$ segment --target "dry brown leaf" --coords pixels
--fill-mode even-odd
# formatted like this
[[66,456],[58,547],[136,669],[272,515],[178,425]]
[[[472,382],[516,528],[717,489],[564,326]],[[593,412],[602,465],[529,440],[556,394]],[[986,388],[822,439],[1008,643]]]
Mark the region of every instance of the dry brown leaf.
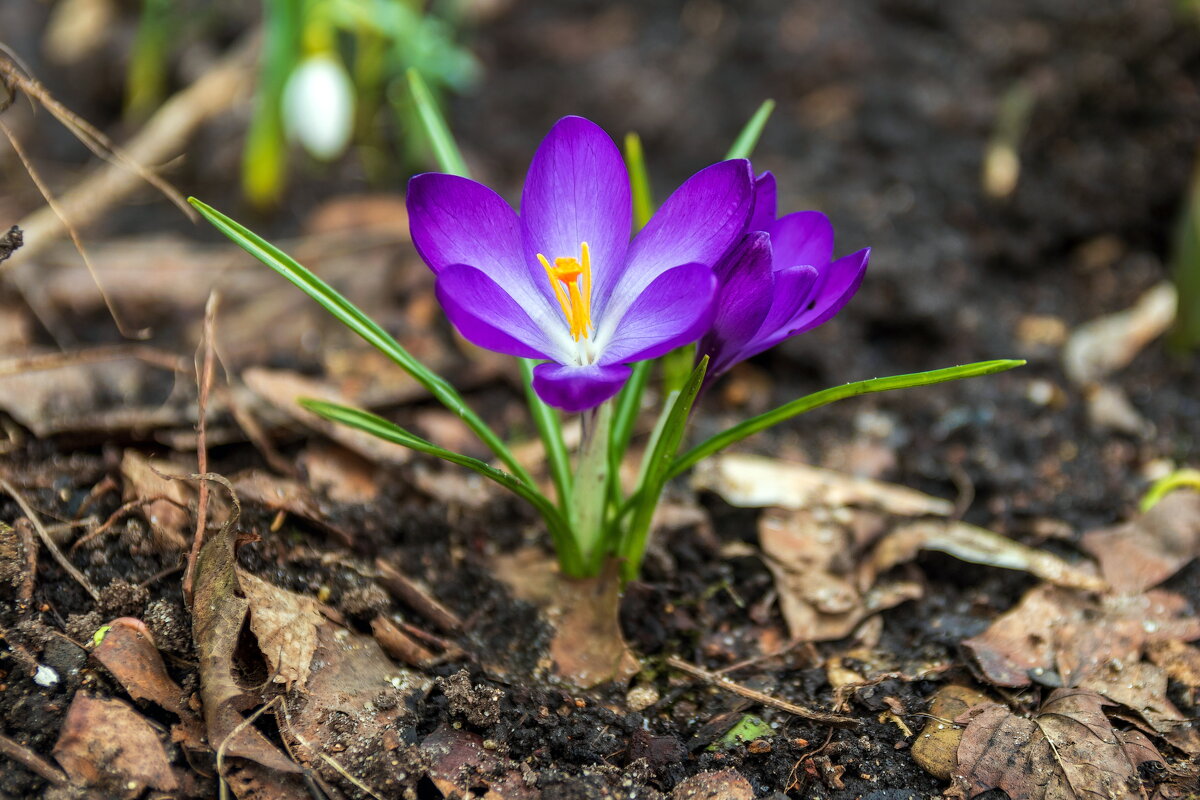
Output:
[[[133,347],[120,352],[110,348],[95,348],[98,357],[87,351],[69,354],[50,352],[25,354],[37,360],[40,355],[60,361],[58,366],[17,371],[6,365],[0,372],[0,408],[41,439],[65,433],[96,434],[134,430],[144,431],[192,422],[195,408],[174,395],[164,393],[161,367],[137,358]],[[179,388],[176,394],[185,394],[190,390]]]
[[953,503],[902,486],[854,476],[803,464],[744,454],[728,454],[708,459],[697,466],[692,478],[693,489],[714,491],[732,505],[743,507],[777,507],[799,509],[820,506],[835,508],[854,506],[873,508],[897,515],[914,516],[928,514],[945,516],[953,511]]
[[589,688],[608,682],[623,682],[635,675],[641,666],[621,634],[618,612],[620,585],[616,575],[616,565],[611,563],[599,577],[570,580],[560,575],[556,562],[533,548],[494,559],[494,573],[516,597],[537,606],[553,630],[550,653],[556,675],[578,687]]
[[242,373],[242,380],[257,397],[287,417],[327,436],[338,443],[374,463],[396,465],[408,463],[412,457],[412,451],[400,445],[388,442],[364,432],[328,421],[300,407],[297,402],[304,397],[347,405],[355,405],[355,400],[332,383],[303,376],[294,372],[261,368],[251,368]]
[[1139,661],[1143,647],[1150,643],[1175,640],[1191,641],[1200,637],[1200,622],[1183,596],[1155,589],[1137,596],[1093,596],[1044,584],[1029,591],[1015,607],[1000,617],[983,633],[962,642],[988,681],[998,686],[1021,687],[1030,685],[1035,677],[1057,673],[1062,685],[1070,686],[1113,661],[1131,665]]
[[1162,282],[1144,293],[1130,309],[1093,320],[1080,326],[1073,331],[1063,349],[1063,362],[1066,373],[1074,381],[1081,384],[1098,381],[1128,364],[1151,341],[1167,330],[1174,320],[1177,303],[1177,291],[1171,282]]
[[945,685],[935,694],[928,712],[930,718],[912,745],[911,752],[914,760],[926,771],[942,780],[949,780],[958,765],[958,748],[963,735],[963,727],[953,722],[976,706],[993,702],[985,695],[968,687],[957,685]]
[[178,792],[181,787],[180,777],[173,770],[162,743],[151,724],[124,702],[114,699],[91,698],[80,692],[74,697],[54,748],[54,757],[74,783],[103,790],[117,796],[133,798],[140,796],[147,787],[166,792]]
[[755,794],[752,785],[741,775],[732,768],[718,771],[704,772],[692,776],[677,784],[670,796],[671,800],[753,800]]
[[1148,761],[1164,763],[1160,754],[1141,733],[1116,731],[1104,714],[1105,699],[1094,692],[1075,689],[1056,689],[1032,719],[1015,715],[1008,707],[996,703],[979,707],[964,730],[958,750],[958,768],[954,775],[968,798],[997,787],[1005,791],[1012,800],[1084,800],[1088,798],[1146,798],[1138,776],[1138,766]]
[[194,499],[194,492],[187,482],[168,478],[163,476],[189,474],[191,470],[170,462],[148,458],[135,450],[125,450],[120,466],[123,486],[123,497],[126,502],[151,500],[140,512],[155,534],[155,540],[160,546],[178,551],[186,550],[194,525],[189,508]]
[[537,789],[526,784],[520,772],[483,746],[483,739],[477,734],[455,729],[443,724],[426,737],[419,747],[430,761],[428,776],[445,798],[481,796],[485,800],[531,800],[542,795]]
[[1171,678],[1190,689],[1193,705],[1200,686],[1200,649],[1177,640],[1150,643],[1147,647],[1147,658],[1156,665],[1164,669]]
[[343,528],[330,522],[329,517],[306,487],[297,481],[280,477],[264,471],[252,469],[237,474],[231,479],[236,492],[242,502],[257,504],[274,511],[285,511],[298,517],[335,536],[346,546],[354,546],[355,537]]
[[275,682],[284,683],[290,688],[294,683],[303,689],[309,676],[311,664],[317,645],[317,629],[326,621],[315,599],[277,587],[244,570],[237,569],[238,584],[248,604],[251,630],[254,634]]
[[858,624],[871,615],[921,595],[919,584],[899,581],[872,586],[861,592],[855,573],[856,564],[863,547],[880,529],[880,520],[869,512],[843,512],[840,516],[847,520],[844,525],[823,509],[791,511],[773,509],[763,514],[759,522],[759,540],[778,592],[780,608],[792,639],[799,641],[823,641],[840,639],[850,634]]
[[260,697],[250,697],[237,682],[233,657],[249,608],[249,601],[240,595],[235,565],[233,525],[227,524],[216,534],[208,537],[197,560],[196,579],[192,605],[193,637],[198,655],[202,706],[210,745],[214,750],[224,747],[227,755],[242,757],[278,771],[296,773],[302,770],[251,725],[243,725],[244,719],[239,708],[262,701]]
[[1200,493],[1192,491],[1175,491],[1164,498],[1147,512],[1122,525],[1111,528],[1089,532],[1083,537],[1082,546],[1099,561],[1102,574],[1117,593],[1136,594],[1160,583],[1173,575],[1200,554]]
[[1200,753],[1200,733],[1167,697],[1168,682],[1166,671],[1151,663],[1139,662],[1128,665],[1114,661],[1086,675],[1079,683],[1079,688],[1090,689],[1131,710],[1146,723],[1142,728],[1161,735],[1180,750],[1191,754]]
[[1025,571],[1056,585],[1093,591],[1105,589],[1106,583],[1084,566],[1074,566],[1051,554],[1031,548],[988,530],[957,521],[928,520],[910,523],[896,529],[877,544],[868,564],[872,573],[879,574],[899,564],[912,560],[922,550],[932,550],[946,553],[963,561],[1001,568]]
[[292,688],[286,698],[286,712],[278,716],[282,735],[291,743],[292,752],[332,780],[338,779],[327,758],[345,765],[370,765],[372,776],[355,776],[391,797],[387,789],[411,785],[411,773],[414,768],[402,743],[415,736],[415,707],[430,689],[433,681],[421,674],[392,663],[373,638],[360,635],[326,620],[317,628],[317,647],[306,689]]
[[375,501],[379,496],[378,472],[372,463],[348,449],[329,442],[315,441],[307,446],[298,460],[313,490],[324,494],[332,501],[345,504],[362,505]]
[[194,749],[205,747],[202,729],[196,715],[186,704],[183,691],[168,675],[162,659],[144,623],[133,618],[121,618],[113,621],[100,644],[91,653],[121,684],[133,699],[147,699],[176,715],[181,721],[176,731],[176,738]]

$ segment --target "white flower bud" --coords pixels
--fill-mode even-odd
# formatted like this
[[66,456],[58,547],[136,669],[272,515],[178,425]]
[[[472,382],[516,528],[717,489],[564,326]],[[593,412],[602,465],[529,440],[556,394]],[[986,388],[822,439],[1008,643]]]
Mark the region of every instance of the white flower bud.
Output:
[[351,78],[340,61],[332,54],[322,53],[307,57],[295,68],[289,77],[283,92],[283,119],[289,138],[300,143],[314,158],[327,161],[337,158],[345,149],[351,136],[354,122],[355,92]]

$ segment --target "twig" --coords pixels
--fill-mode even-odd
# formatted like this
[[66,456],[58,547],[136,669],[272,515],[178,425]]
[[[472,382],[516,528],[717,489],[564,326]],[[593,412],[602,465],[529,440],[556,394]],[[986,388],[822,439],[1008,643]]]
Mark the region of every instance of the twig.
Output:
[[[203,358],[202,365],[197,368],[198,398],[198,429],[197,448],[198,470],[201,475],[208,472],[206,413],[210,390],[213,383],[215,323],[219,302],[219,293],[212,291],[206,303],[202,339]],[[207,481],[200,481],[198,494],[196,530],[188,557],[183,584],[183,591],[187,604],[191,603],[195,564],[205,535],[207,520],[209,489]]]
[[[311,744],[293,727],[286,700],[280,705],[283,710],[287,726],[287,733],[296,738],[299,743],[313,754],[321,758],[341,776],[362,792],[377,800],[384,800],[381,796],[351,774],[335,760]],[[292,760],[296,760],[294,754]],[[286,737],[283,738],[286,744]]]
[[18,601],[28,603],[32,601],[36,578],[38,554],[37,541],[34,537],[31,523],[27,520],[16,520],[15,531],[20,538],[21,544],[25,557],[25,572],[18,593]]
[[44,353],[7,359],[0,362],[0,376],[5,375],[23,374],[27,372],[60,368],[67,366],[130,358],[174,372],[182,372],[186,370],[186,362],[168,351],[145,345],[114,345],[96,347],[77,351]]
[[[162,163],[175,156],[182,143],[205,121],[233,107],[248,94],[257,36],[251,35],[233,47],[232,51],[191,85],[169,98],[124,149],[129,161],[142,164]],[[99,169],[62,196],[60,206],[75,225],[84,226],[98,218],[103,211],[136,189],[144,177],[123,167],[109,164]],[[62,223],[47,208],[31,214],[20,223],[26,232],[27,250],[38,253],[63,233]],[[176,191],[172,197],[177,205],[183,200]],[[190,207],[183,203],[184,212],[194,219]],[[44,98],[38,97],[49,110],[54,111]],[[14,81],[19,88],[24,88],[20,82]]]
[[56,786],[63,786],[67,784],[68,780],[65,774],[49,762],[26,747],[5,736],[0,735],[0,754],[20,764],[30,771],[38,775]]
[[0,488],[16,501],[37,532],[44,546],[69,575],[73,578],[86,590],[93,600],[99,600],[99,595],[84,575],[65,556],[54,541],[36,513],[29,505],[21,494],[4,478],[0,476]]
[[173,187],[114,144],[105,134],[55,99],[45,86],[7,59],[0,59],[0,73],[10,91],[14,86],[31,99],[35,99],[61,123],[82,143],[97,156],[115,165],[121,165],[137,177],[155,187],[193,219],[193,214],[182,195]]
[[444,632],[455,633],[463,630],[463,623],[458,617],[429,594],[381,558],[377,558],[375,564],[379,574],[379,580],[390,592]]
[[[0,121],[0,132],[4,133],[15,153],[52,213],[58,218],[80,256],[108,311],[122,336],[135,339],[145,339],[149,334],[148,328],[132,331],[128,330],[114,303],[105,288],[88,254],[76,229],[64,212],[57,200],[24,150],[23,146],[7,125]],[[39,304],[29,303],[42,322],[50,326],[48,315],[39,312]]]
[[673,656],[668,656],[666,662],[669,666],[711,685],[760,704],[774,708],[799,717],[824,723],[832,726],[855,727],[860,723],[853,718],[809,709],[738,684],[724,676],[716,674]]

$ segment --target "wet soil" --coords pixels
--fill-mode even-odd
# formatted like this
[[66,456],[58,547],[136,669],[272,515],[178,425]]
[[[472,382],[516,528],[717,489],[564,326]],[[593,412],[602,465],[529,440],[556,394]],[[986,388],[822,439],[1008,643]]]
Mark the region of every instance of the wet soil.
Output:
[[[992,378],[852,401],[812,413],[748,447],[767,454],[854,470],[856,443],[887,453],[882,478],[965,502],[965,519],[1069,556],[1080,532],[1127,517],[1158,467],[1193,462],[1200,439],[1200,377],[1195,356],[1172,356],[1157,342],[1111,379],[1149,424],[1133,435],[1097,427],[1061,367],[1058,348],[1017,336],[1030,315],[1056,318],[1069,327],[1128,305],[1165,275],[1170,241],[1200,134],[1200,29],[1164,0],[943,3],[928,1],[691,3],[515,3],[478,24],[470,36],[488,74],[479,92],[453,101],[454,126],[480,177],[513,193],[537,138],[562,113],[589,115],[611,131],[639,130],[660,192],[717,156],[764,95],[780,103],[754,161],[778,175],[783,209],[821,208],[835,221],[839,253],[872,245],[872,268],[859,295],[836,320],[755,360],[731,378],[741,390],[715,391],[697,418],[697,433],[715,430],[746,411],[843,381],[996,357],[1028,357],[1028,367]],[[294,519],[274,532],[270,512],[249,508],[243,526],[261,537],[239,550],[240,565],[287,589],[326,596],[353,626],[367,632],[374,613],[396,608],[353,568],[382,556],[422,580],[468,624],[460,643],[469,656],[430,668],[443,682],[420,703],[414,734],[425,736],[447,722],[467,727],[534,772],[543,798],[647,797],[704,770],[735,766],[761,797],[891,800],[935,796],[946,786],[913,763],[901,728],[880,718],[892,698],[914,729],[940,681],[971,676],[958,645],[1016,602],[1034,579],[929,555],[917,561],[926,596],[885,613],[879,645],[899,674],[938,662],[949,667],[935,679],[893,679],[851,695],[845,710],[860,720],[858,729],[833,729],[754,707],[778,732],[767,749],[708,750],[727,714],[748,708],[739,698],[670,677],[661,660],[674,654],[716,670],[755,655],[749,609],[765,607],[767,624],[779,626],[770,573],[757,558],[721,555],[730,542],[755,542],[756,514],[702,495],[715,534],[684,530],[655,545],[644,578],[623,597],[623,631],[646,665],[637,682],[655,687],[661,699],[639,713],[628,709],[623,686],[581,694],[531,680],[548,634],[533,608],[513,599],[491,575],[490,555],[524,544],[531,521],[523,507],[503,499],[466,513],[422,494],[404,469],[382,472],[379,504],[335,507],[338,525],[361,532],[352,549]],[[131,520],[73,557],[102,597],[96,603],[43,552],[32,604],[17,603],[12,586],[0,587],[0,729],[40,754],[49,755],[74,692],[121,693],[79,646],[114,615],[140,616],[150,627],[176,681],[189,691],[197,686],[195,658],[174,552],[157,552],[143,527]],[[120,459],[115,445],[31,440],[4,467],[48,518],[69,519]],[[738,681],[804,704],[828,708],[835,700],[821,658],[848,649],[834,642],[756,663],[735,673]],[[1035,107],[1020,146],[1021,178],[1009,198],[989,198],[980,187],[982,161],[1002,97],[1017,85],[1032,91]],[[472,685],[500,690],[496,721],[481,725],[449,679],[466,669]],[[48,797],[46,781],[6,760],[0,764],[0,797]],[[230,473],[259,461],[252,449],[237,445],[215,450],[211,470]],[[20,678],[22,652],[53,668],[63,681],[45,689]],[[198,194],[229,195],[218,175],[193,166],[178,179]],[[1200,571],[1195,564],[1167,585],[1200,606]],[[103,519],[121,504],[110,493],[90,510]],[[1045,542],[1047,520],[1065,523],[1066,538]],[[510,389],[491,387],[488,398],[517,403]],[[427,779],[413,788],[417,797],[439,796]],[[4,497],[0,520],[22,516]],[[295,198],[297,215],[319,198]],[[1185,714],[1200,713],[1173,692]]]

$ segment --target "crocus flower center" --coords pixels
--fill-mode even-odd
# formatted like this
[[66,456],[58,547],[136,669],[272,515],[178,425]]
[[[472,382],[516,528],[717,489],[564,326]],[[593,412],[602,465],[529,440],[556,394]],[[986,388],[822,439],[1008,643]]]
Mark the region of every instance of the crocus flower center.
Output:
[[593,327],[590,317],[591,279],[590,257],[588,243],[582,242],[580,258],[570,257],[556,257],[553,264],[541,253],[536,255],[546,272],[569,327],[572,338],[577,342],[588,337],[589,328]]

